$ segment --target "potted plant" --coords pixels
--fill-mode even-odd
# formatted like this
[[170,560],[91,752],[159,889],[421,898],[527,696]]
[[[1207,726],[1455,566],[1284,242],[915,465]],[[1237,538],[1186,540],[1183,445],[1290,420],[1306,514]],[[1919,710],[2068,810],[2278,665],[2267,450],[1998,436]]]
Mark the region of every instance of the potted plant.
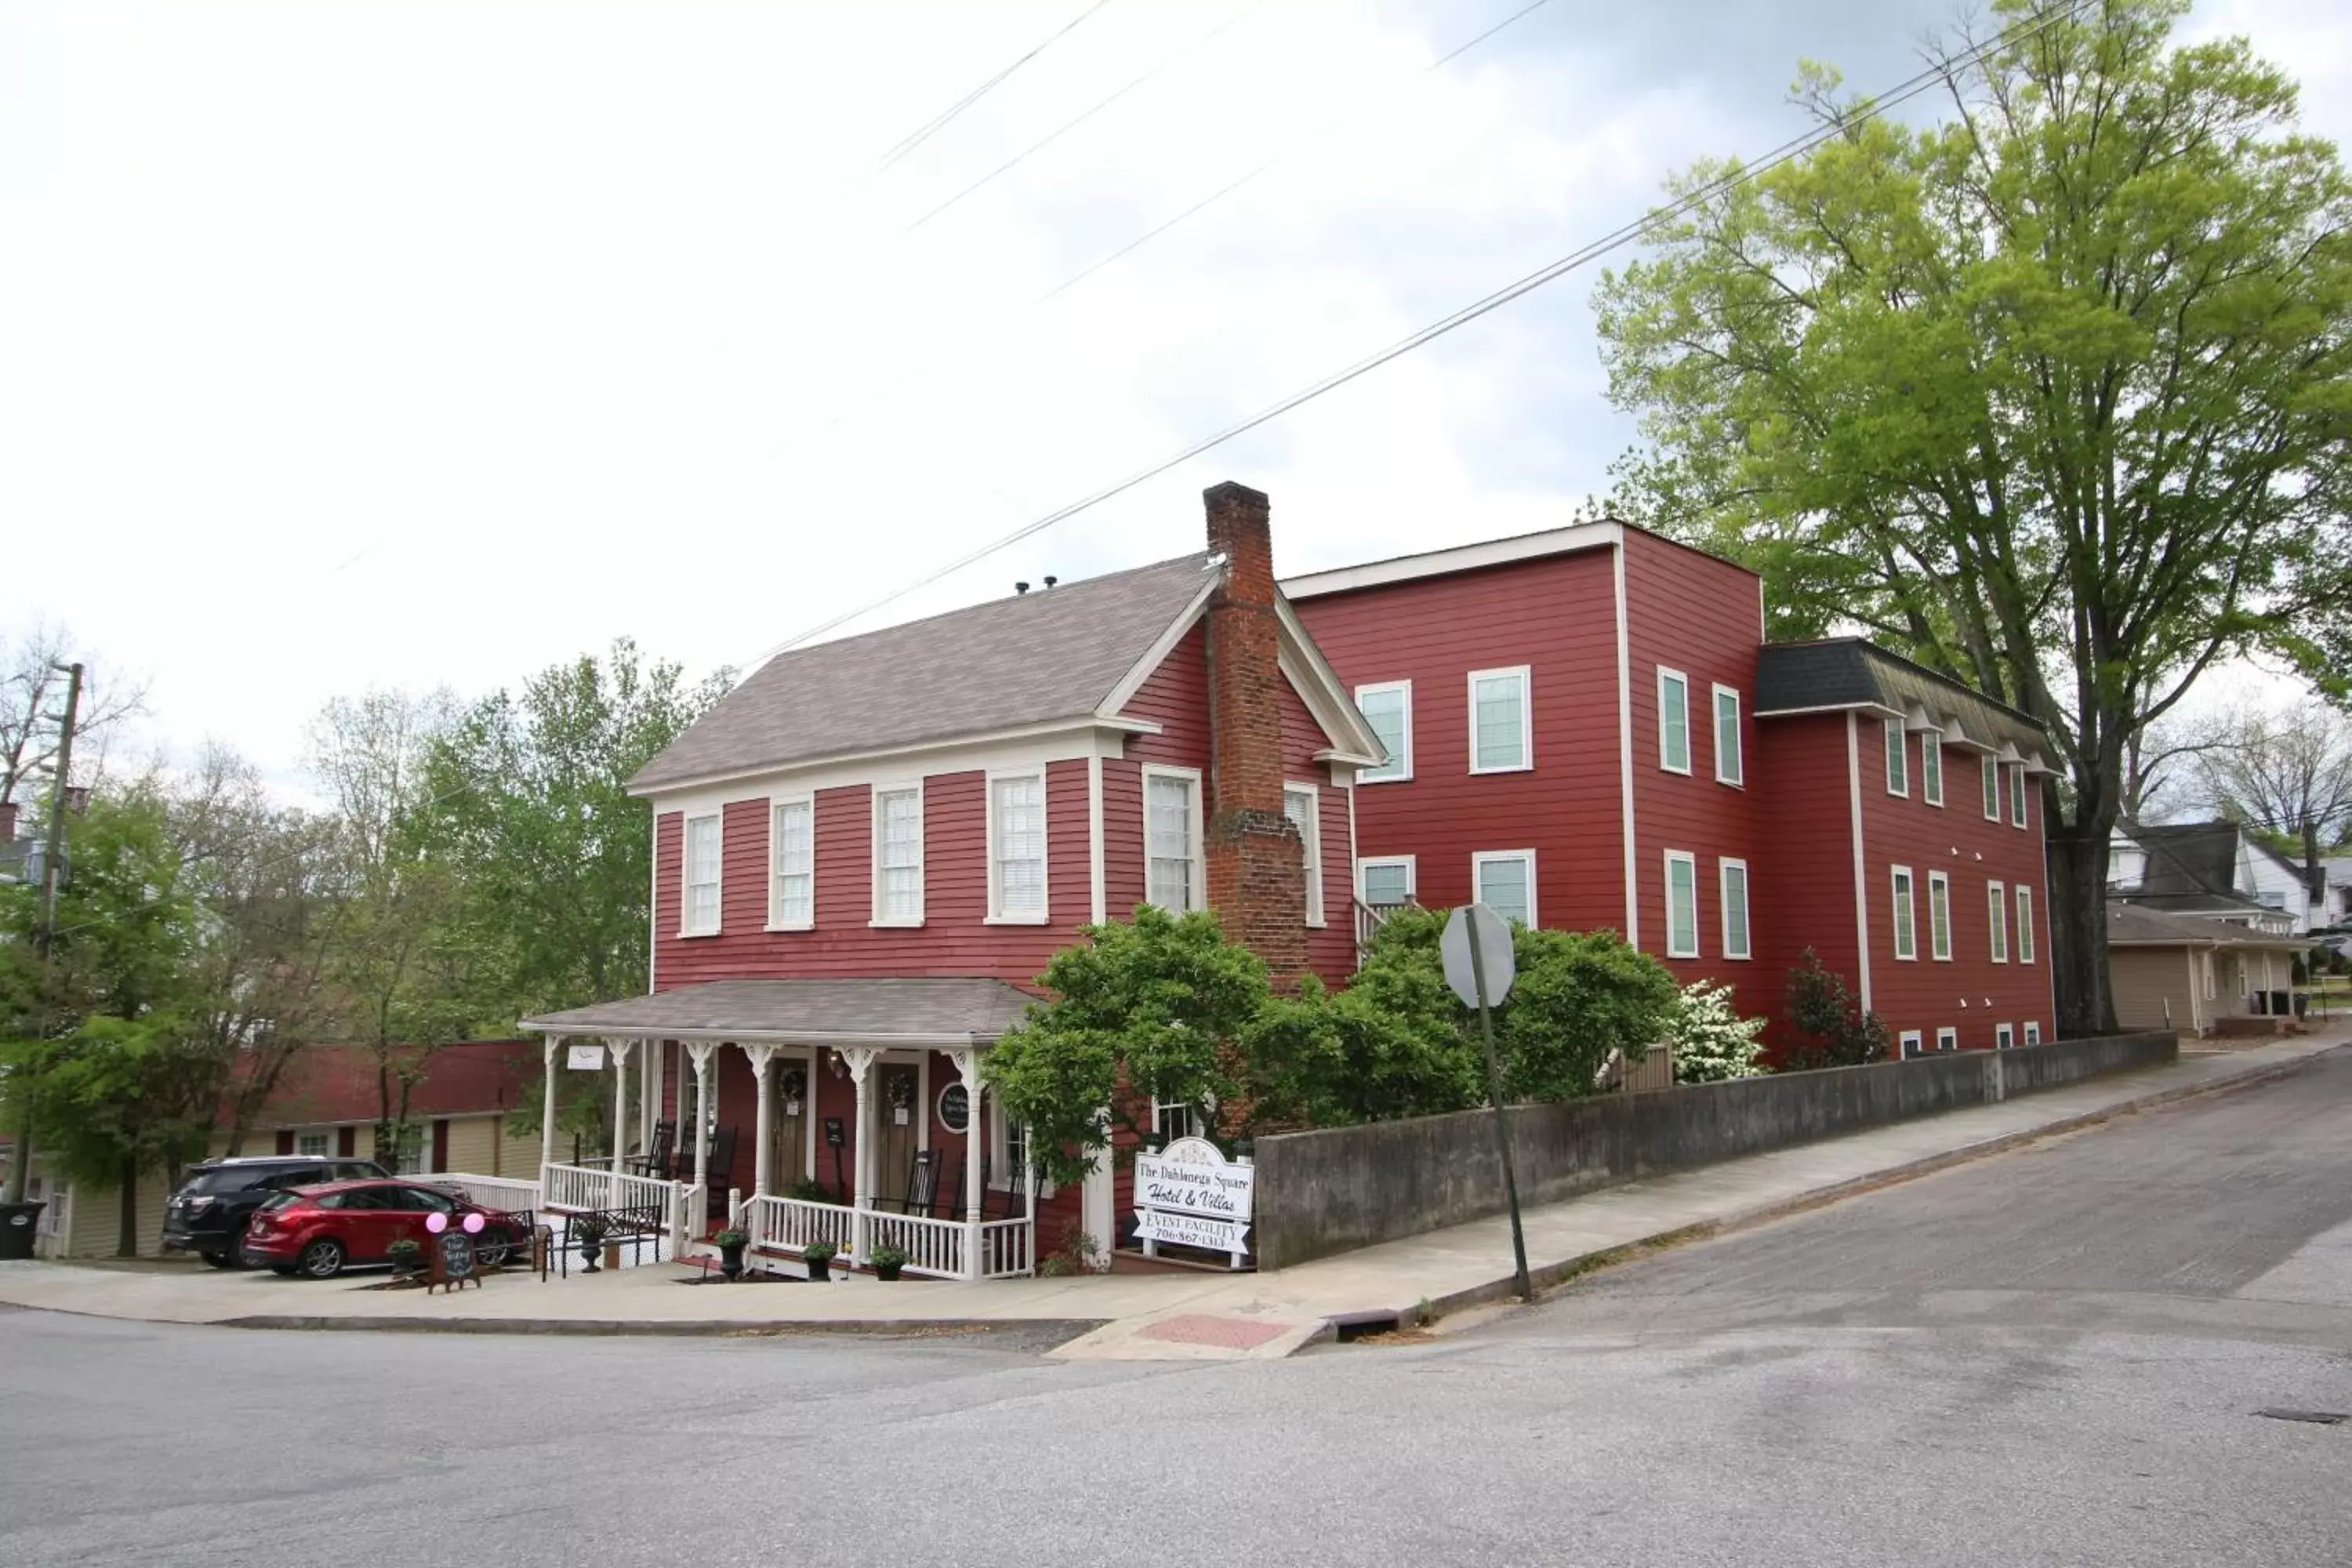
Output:
[[598,1251],[608,1232],[607,1223],[601,1217],[593,1214],[581,1216],[572,1223],[572,1236],[578,1247],[583,1261],[583,1273],[599,1272]]
[[414,1237],[400,1237],[390,1243],[385,1251],[393,1268],[394,1282],[404,1282],[421,1270],[423,1264],[423,1247]]
[[731,1227],[716,1233],[711,1239],[720,1251],[722,1275],[730,1281],[737,1279],[744,1270],[744,1252],[749,1241],[748,1232]]
[[832,1243],[819,1240],[803,1249],[802,1257],[808,1268],[808,1278],[814,1281],[824,1281],[829,1279],[829,1264],[839,1249]]
[[834,1201],[834,1195],[830,1188],[813,1178],[804,1177],[796,1181],[785,1195],[797,1201],[830,1204]]
[[886,1244],[873,1248],[869,1259],[878,1279],[882,1280],[895,1280],[900,1278],[901,1272],[908,1258],[904,1251],[893,1246]]

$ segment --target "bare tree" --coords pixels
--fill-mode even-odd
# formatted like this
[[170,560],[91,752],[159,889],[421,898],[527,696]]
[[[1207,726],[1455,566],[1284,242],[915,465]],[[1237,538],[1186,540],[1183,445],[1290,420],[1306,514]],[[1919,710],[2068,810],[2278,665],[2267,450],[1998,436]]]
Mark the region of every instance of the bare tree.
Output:
[[[25,779],[54,763],[59,737],[57,711],[64,700],[67,678],[61,667],[71,662],[71,639],[62,628],[39,626],[17,639],[0,639],[0,804],[16,802]],[[86,668],[76,729],[77,774],[102,754],[104,743],[123,722],[145,712],[145,688],[134,681],[115,685]]]
[[2211,803],[2232,819],[2298,844],[2308,886],[2318,886],[2320,857],[2352,831],[2352,724],[2341,711],[2315,699],[2303,703],[2242,712],[2229,722],[2221,742],[2198,755],[2199,780]]

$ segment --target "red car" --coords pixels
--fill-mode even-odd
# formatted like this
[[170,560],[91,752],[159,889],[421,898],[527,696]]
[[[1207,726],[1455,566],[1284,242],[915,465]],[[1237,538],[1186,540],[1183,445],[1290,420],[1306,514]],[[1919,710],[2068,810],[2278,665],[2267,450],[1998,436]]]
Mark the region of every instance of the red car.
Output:
[[515,1251],[529,1247],[529,1217],[486,1208],[452,1192],[415,1181],[358,1180],[308,1186],[278,1195],[255,1213],[243,1241],[244,1261],[286,1274],[329,1279],[349,1266],[386,1262],[392,1243],[403,1238],[429,1243],[428,1217],[437,1212],[457,1226],[467,1214],[482,1214],[485,1223],[476,1237],[476,1256],[484,1266],[496,1267]]

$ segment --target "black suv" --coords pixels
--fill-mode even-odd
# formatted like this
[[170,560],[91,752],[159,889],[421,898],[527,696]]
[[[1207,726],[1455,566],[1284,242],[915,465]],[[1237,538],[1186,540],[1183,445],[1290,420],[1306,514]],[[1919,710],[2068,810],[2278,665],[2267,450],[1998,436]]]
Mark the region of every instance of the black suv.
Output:
[[241,1243],[252,1215],[271,1196],[294,1188],[351,1179],[383,1178],[391,1174],[373,1161],[277,1155],[219,1159],[192,1166],[167,1205],[162,1245],[168,1251],[194,1251],[213,1268],[237,1268]]

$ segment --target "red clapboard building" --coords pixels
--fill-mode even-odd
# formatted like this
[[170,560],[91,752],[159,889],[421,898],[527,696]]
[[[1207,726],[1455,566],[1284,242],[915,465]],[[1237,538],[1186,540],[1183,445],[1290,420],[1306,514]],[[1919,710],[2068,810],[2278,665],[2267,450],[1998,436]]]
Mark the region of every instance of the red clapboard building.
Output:
[[1785,646],[1766,643],[1761,579],[1743,569],[1626,524],[1606,521],[1293,578],[1282,587],[1381,739],[1390,760],[1359,774],[1357,834],[1359,896],[1370,910],[1409,901],[1440,907],[1477,899],[1538,926],[1615,929],[1684,980],[1730,984],[1741,1012],[1780,1017],[1790,973],[1809,948],[1911,1049],[1985,1048],[2041,1039],[2052,1016],[2036,727],[2026,718],[1857,638]]

